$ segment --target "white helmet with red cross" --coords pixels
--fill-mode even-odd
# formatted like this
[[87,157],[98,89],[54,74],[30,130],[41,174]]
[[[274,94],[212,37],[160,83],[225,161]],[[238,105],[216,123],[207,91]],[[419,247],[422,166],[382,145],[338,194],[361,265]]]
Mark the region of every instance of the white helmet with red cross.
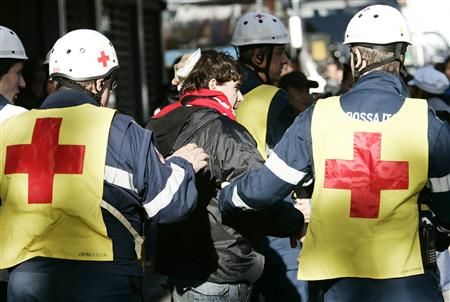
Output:
[[88,29],[78,29],[70,32],[58,39],[51,50],[49,58],[49,75],[52,77],[61,77],[76,81],[82,81],[94,79],[105,78],[109,76],[113,71],[119,68],[119,64],[116,52],[113,45],[104,35],[97,31]]

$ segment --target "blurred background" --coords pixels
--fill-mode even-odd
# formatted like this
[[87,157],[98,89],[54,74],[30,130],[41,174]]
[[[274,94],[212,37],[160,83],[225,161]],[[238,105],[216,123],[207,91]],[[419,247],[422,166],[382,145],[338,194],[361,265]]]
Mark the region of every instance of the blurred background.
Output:
[[132,116],[141,124],[145,123],[155,108],[159,106],[165,96],[165,89],[171,77],[171,69],[174,62],[180,55],[198,48],[214,48],[223,49],[235,55],[234,49],[229,43],[237,17],[248,11],[259,11],[270,12],[284,21],[290,32],[291,40],[288,51],[292,64],[310,78],[319,82],[319,87],[312,92],[322,93],[342,77],[342,67],[348,60],[348,51],[342,44],[345,28],[352,15],[365,6],[379,3],[391,5],[401,10],[406,17],[413,35],[414,46],[409,48],[406,60],[407,69],[412,75],[418,67],[443,62],[450,53],[450,28],[449,23],[450,1],[446,0],[280,0],[124,0],[16,0],[2,2],[0,13],[0,24],[11,28],[20,36],[30,59],[24,72],[27,82],[26,90],[21,97],[24,105],[30,108],[38,106],[43,97],[42,84],[46,71],[42,64],[48,51],[59,36],[73,29],[84,28],[96,29],[108,36],[116,47],[121,67],[118,78],[119,84],[112,101],[112,106]]

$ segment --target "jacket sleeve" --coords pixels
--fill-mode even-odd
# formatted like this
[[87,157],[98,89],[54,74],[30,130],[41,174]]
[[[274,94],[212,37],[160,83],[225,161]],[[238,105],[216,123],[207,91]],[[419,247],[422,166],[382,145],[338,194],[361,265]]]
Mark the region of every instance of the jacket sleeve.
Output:
[[197,191],[195,183],[195,173],[190,163],[183,159],[178,157],[174,157],[169,160],[165,160],[156,149],[152,132],[141,127],[133,122],[128,128],[126,135],[129,137],[129,146],[125,146],[130,149],[132,154],[137,154],[133,161],[135,179],[133,181],[141,198],[141,203],[148,217],[159,223],[170,223],[180,221],[186,217],[192,212],[196,205],[197,199]]
[[305,176],[311,169],[311,143],[310,124],[313,108],[311,107],[298,116],[292,125],[287,131],[266,162],[261,168],[251,171],[230,185],[224,187],[220,195],[220,204],[221,208],[224,213],[232,212],[238,209],[251,210],[260,210],[273,204],[289,195],[293,189]]
[[[219,135],[213,136],[209,144],[218,146],[217,153],[217,163],[211,166],[217,166],[219,171],[213,173],[221,173],[220,180],[232,181],[238,179],[249,170],[258,168],[264,164],[264,160],[256,148],[256,144],[251,136],[246,129],[239,124],[223,119],[221,125],[216,128],[222,127]],[[244,233],[260,234],[281,237],[286,237],[296,235],[301,231],[304,221],[303,214],[294,207],[290,200],[287,202],[279,201],[273,205],[269,205],[262,210],[257,212],[236,211],[230,215],[222,214],[223,222],[235,228]]]
[[439,225],[444,228],[450,233],[450,126],[448,123],[435,119],[434,114],[429,116],[430,123],[429,128],[430,159],[429,164],[429,178],[427,184],[428,189],[431,191],[431,196],[430,207],[436,216]]

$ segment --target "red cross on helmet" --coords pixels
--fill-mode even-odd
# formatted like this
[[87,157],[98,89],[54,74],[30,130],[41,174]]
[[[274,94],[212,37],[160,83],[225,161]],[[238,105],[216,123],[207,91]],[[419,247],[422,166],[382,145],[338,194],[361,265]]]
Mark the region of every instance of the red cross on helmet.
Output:
[[104,35],[97,31],[86,29],[78,29],[70,32],[57,40],[50,52],[49,61],[49,75],[53,77],[62,77],[76,81],[82,81],[86,80],[104,78],[111,74],[115,69],[119,68],[119,64],[116,52],[113,45]]

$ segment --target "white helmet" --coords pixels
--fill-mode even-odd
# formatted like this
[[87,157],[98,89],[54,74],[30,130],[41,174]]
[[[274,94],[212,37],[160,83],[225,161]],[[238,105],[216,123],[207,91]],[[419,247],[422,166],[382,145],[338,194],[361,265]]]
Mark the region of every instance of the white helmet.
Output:
[[393,43],[403,42],[411,45],[411,38],[405,18],[398,10],[393,7],[386,5],[373,5],[365,8],[353,16],[348,25],[345,34],[344,44],[354,44],[363,43],[383,45]]
[[0,59],[10,59],[27,60],[28,58],[25,52],[24,46],[19,38],[15,32],[8,28],[0,25]]
[[285,44],[289,43],[289,35],[287,29],[277,17],[267,13],[259,13],[251,12],[240,17],[236,24],[232,39],[231,44],[235,46],[255,45],[262,44]]
[[83,29],[79,29],[68,33],[56,41],[51,51],[49,61],[49,75],[52,77],[58,77],[58,76],[77,81],[82,81],[94,79],[104,78],[111,74],[115,69],[119,68],[119,64],[115,49],[110,41],[102,34],[95,30]]

